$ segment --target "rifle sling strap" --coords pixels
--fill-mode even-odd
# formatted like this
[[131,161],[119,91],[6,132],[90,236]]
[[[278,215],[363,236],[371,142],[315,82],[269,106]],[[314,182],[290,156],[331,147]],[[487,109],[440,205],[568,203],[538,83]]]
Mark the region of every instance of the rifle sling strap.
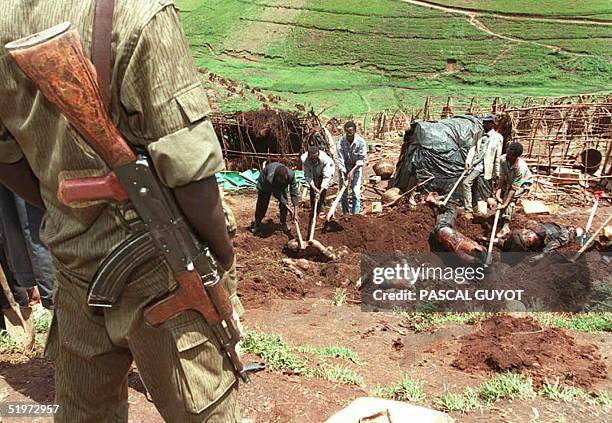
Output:
[[115,0],[96,0],[93,27],[92,56],[92,61],[97,73],[97,77],[101,92],[103,102],[107,110],[110,110],[110,92],[111,74],[112,34],[112,24]]

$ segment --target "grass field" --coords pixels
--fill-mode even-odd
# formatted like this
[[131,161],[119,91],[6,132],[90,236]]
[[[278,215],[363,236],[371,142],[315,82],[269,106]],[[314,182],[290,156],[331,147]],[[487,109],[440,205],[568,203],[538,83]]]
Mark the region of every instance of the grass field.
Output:
[[[594,92],[609,92],[612,88],[612,59],[609,49],[612,26],[512,20],[493,16],[479,16],[479,21],[498,36],[489,33],[470,22],[465,15],[444,12],[395,0],[288,0],[214,0],[203,2],[192,0],[177,0],[184,27],[197,65],[225,78],[232,79],[296,102],[312,105],[316,111],[326,110],[325,115],[348,116],[400,108],[408,110],[422,105],[426,95],[444,97],[451,95],[466,99],[473,96],[496,97],[519,101],[525,96],[550,96]],[[554,16],[575,16],[610,12],[609,1],[564,2],[547,0],[547,8],[536,2],[458,1],[443,2],[463,7],[499,8],[502,12],[545,13]],[[219,105],[224,110],[258,107],[257,101],[240,102],[233,100]],[[447,59],[457,59],[458,71],[446,73]],[[523,42],[511,41],[500,36],[515,37]]]

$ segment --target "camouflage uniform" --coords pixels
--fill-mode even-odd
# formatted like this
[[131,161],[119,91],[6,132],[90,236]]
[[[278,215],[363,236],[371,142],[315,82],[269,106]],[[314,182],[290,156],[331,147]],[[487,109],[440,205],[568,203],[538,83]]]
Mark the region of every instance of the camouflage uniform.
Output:
[[[105,175],[109,169],[50,103],[46,101],[0,47],[0,162],[14,163],[25,157],[39,181],[46,212],[41,233],[53,256],[57,271],[56,310],[46,350],[56,362],[56,400],[61,406],[56,422],[127,422],[127,376],[134,359],[142,379],[162,417],[169,422],[239,422],[236,380],[229,361],[220,354],[210,329],[199,314],[185,311],[154,329],[143,322],[143,308],[176,286],[165,262],[153,261],[134,270],[129,283],[117,304],[100,315],[86,304],[87,286],[104,256],[128,235],[119,218],[119,210],[111,203],[99,202],[79,208],[66,207],[56,198],[60,178]],[[114,123],[133,146],[147,149],[162,180],[171,188],[212,176],[223,168],[222,153],[208,116],[210,109],[180,25],[177,12],[171,0],[117,0],[113,19],[113,33],[110,113]],[[69,20],[81,37],[86,55],[91,52],[94,5],[93,0],[0,0],[1,45]],[[237,306],[233,268],[223,276]],[[231,212],[226,213],[228,222],[232,220]]]

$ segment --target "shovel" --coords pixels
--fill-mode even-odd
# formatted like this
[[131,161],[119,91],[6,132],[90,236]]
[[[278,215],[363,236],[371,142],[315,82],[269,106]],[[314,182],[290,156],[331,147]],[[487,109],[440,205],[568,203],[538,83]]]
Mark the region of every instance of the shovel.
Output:
[[317,196],[314,203],[313,216],[311,224],[309,236],[308,241],[312,241],[314,238],[314,234],[317,216],[317,214],[319,198]]
[[612,220],[612,215],[610,215],[606,220],[595,232],[586,242],[580,249],[569,261],[573,263],[575,263],[580,257],[587,249],[592,243],[599,234]]
[[9,307],[3,310],[5,326],[10,337],[21,346],[26,351],[32,351],[35,341],[35,333],[32,315],[32,309],[29,307],[20,307],[15,300],[10,288],[4,272],[0,265],[0,284],[9,305]]
[[490,239],[486,257],[485,262],[485,267],[487,267],[491,264],[492,258],[492,251],[498,223],[501,211],[499,208],[496,212]]
[[337,207],[341,200],[342,196],[347,188],[347,184],[344,180],[342,186],[338,192],[336,197],[333,202],[327,215],[325,221],[326,225],[331,219],[333,217]]
[[298,220],[296,218],[295,220],[295,224],[296,230],[298,237],[299,246],[300,250],[302,250],[306,247],[305,246],[301,232]]
[[604,191],[597,191],[593,193],[594,195],[594,201],[585,229],[584,234],[580,236],[579,241],[582,246],[586,245],[589,230],[591,229],[592,224],[596,211],[598,207],[599,201],[604,195]]
[[456,182],[450,191],[447,195],[445,199],[442,203],[442,206],[446,206],[452,195],[455,191],[467,173],[470,168],[466,168],[462,174],[461,174]]

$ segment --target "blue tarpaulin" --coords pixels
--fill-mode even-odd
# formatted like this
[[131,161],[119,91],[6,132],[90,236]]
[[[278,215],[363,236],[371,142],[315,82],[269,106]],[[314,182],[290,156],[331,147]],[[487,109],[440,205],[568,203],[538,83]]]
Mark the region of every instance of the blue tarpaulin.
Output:
[[[222,187],[224,191],[235,191],[243,189],[256,189],[257,180],[260,174],[260,171],[255,169],[250,169],[243,172],[227,171],[220,172],[216,174],[217,183]],[[298,184],[306,185],[303,171],[295,170],[295,174]]]

